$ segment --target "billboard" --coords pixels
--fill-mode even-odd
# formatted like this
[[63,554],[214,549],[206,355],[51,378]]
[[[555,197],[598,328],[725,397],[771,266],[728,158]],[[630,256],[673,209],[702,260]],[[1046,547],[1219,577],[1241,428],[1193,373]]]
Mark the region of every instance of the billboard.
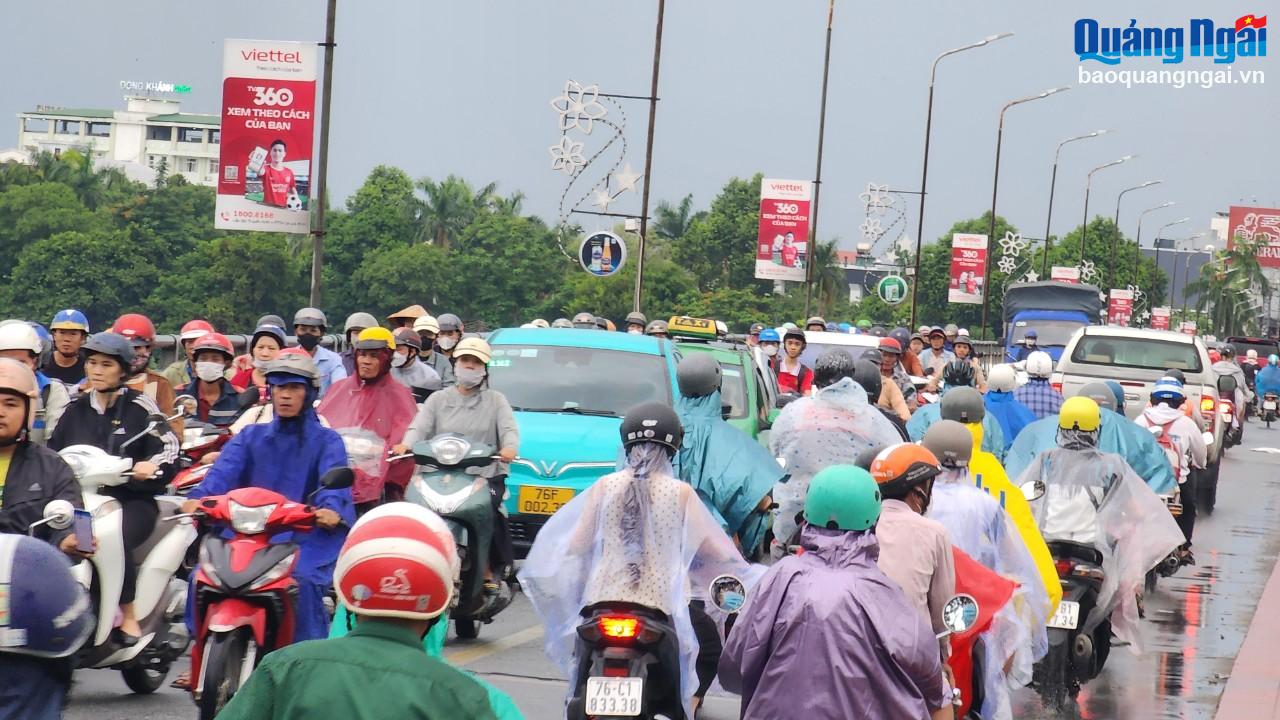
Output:
[[764,178],[761,184],[755,278],[804,282],[806,278],[805,266],[808,261],[808,251],[811,195],[812,187],[809,181]]
[[214,227],[220,229],[306,233],[310,231],[309,197],[313,146],[317,64],[315,43],[228,39],[224,45],[220,152]]
[[974,304],[982,304],[985,285],[986,259],[988,239],[986,235],[980,234],[957,233],[953,235],[948,298],[949,303]]
[[1229,212],[1227,242],[1228,249],[1232,248],[1237,241],[1260,241],[1256,257],[1263,268],[1280,268],[1280,209],[1235,206],[1231,206]]
[[1156,307],[1151,310],[1150,327],[1155,330],[1170,330],[1171,307]]
[[1074,284],[1079,284],[1081,280],[1080,267],[1052,266],[1050,279],[1053,281],[1064,282]]
[[1108,324],[1129,327],[1132,318],[1133,310],[1133,301],[1134,291],[1127,289],[1112,289],[1108,296],[1107,320]]

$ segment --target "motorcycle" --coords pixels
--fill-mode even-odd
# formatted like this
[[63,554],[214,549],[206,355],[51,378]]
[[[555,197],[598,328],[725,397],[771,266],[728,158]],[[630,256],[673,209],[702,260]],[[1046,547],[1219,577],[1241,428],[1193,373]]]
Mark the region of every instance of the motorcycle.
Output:
[[1111,633],[1109,621],[1103,621],[1089,634],[1084,633],[1080,625],[1096,606],[1105,576],[1102,568],[1103,556],[1093,545],[1068,541],[1047,541],[1048,546],[1063,587],[1062,599],[1054,615],[1047,623],[1049,648],[1045,657],[1034,666],[1033,683],[1047,709],[1056,710],[1063,708],[1069,696],[1073,702],[1082,685],[1099,674],[1109,653]]
[[418,467],[406,490],[406,500],[430,509],[444,519],[453,534],[462,566],[456,594],[457,602],[451,613],[458,637],[464,639],[478,638],[480,624],[488,624],[513,601],[514,594],[509,582],[502,578],[498,595],[486,596],[484,589],[484,569],[488,561],[494,521],[489,485],[486,478],[465,473],[466,468],[487,466],[499,458],[491,446],[472,442],[457,434],[443,433],[430,440],[415,443],[410,454],[391,456],[390,461],[397,462],[412,458]]
[[1222,375],[1217,378],[1218,397],[1216,409],[1225,429],[1222,450],[1241,444],[1243,431],[1242,417],[1238,416],[1236,400],[1238,387],[1235,378],[1229,375]]
[[983,609],[972,595],[961,593],[951,598],[944,606],[942,614],[945,631],[938,634],[939,640],[948,636],[951,652],[949,663],[955,679],[955,686],[950,690],[956,718],[971,718],[981,720],[980,711],[985,700],[984,673],[985,656],[981,634],[990,627],[994,611],[984,616]]
[[1271,429],[1271,423],[1277,419],[1277,408],[1280,407],[1280,399],[1275,393],[1267,392],[1263,395],[1261,406],[1261,418],[1265,423],[1267,428]]
[[[296,581],[291,577],[300,553],[297,542],[272,542],[273,535],[285,531],[304,532],[315,527],[316,511],[311,505],[289,501],[284,496],[263,488],[249,487],[201,499],[198,510],[190,515],[209,528],[229,528],[233,533],[228,540],[216,532],[206,534],[200,548],[200,561],[195,580],[195,637],[191,655],[193,697],[199,708],[199,720],[212,720],[244,683],[265,654],[294,642]],[[355,474],[346,467],[332,469],[320,479],[318,490],[351,487]]]
[[[118,500],[100,493],[101,488],[120,486],[131,480],[133,461],[89,445],[72,445],[58,453],[70,466],[82,489],[84,508],[92,514],[92,530],[98,544],[92,557],[74,564],[72,575],[90,592],[96,629],[76,657],[77,668],[107,668],[119,670],[126,685],[135,693],[150,694],[162,685],[173,663],[185,652],[190,642],[183,619],[187,585],[177,578],[187,550],[197,537],[192,524],[172,521],[181,516],[182,497],[156,496],[159,518],[148,539],[129,553],[123,548],[123,511]],[[143,634],[133,646],[126,646],[114,636],[126,561],[138,565],[134,606]],[[165,429],[172,418],[153,413],[145,430],[121,444],[121,450],[145,435]]]

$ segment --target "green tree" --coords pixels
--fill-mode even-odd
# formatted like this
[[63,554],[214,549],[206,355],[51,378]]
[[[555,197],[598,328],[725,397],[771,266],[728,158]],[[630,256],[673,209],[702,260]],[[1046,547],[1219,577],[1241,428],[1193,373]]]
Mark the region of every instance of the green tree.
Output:
[[[347,201],[345,210],[329,213],[325,249],[324,283],[326,309],[336,315],[345,315],[355,311],[367,309],[368,300],[362,287],[353,284],[353,275],[366,257],[374,251],[409,246],[417,231],[414,219],[417,201],[414,196],[414,185],[408,174],[397,168],[381,165],[374,168],[361,186]],[[401,303],[393,311],[405,305]]]
[[450,252],[450,293],[440,296],[461,318],[482,321],[490,327],[524,323],[531,319],[531,309],[544,307],[560,286],[570,262],[557,250],[552,232],[539,219],[497,214],[483,214],[466,228]]
[[110,222],[86,209],[69,186],[55,182],[39,182],[34,184],[13,186],[0,194],[0,255],[10,259],[0,271],[0,277],[8,278],[15,265],[14,260],[24,248],[37,241],[60,233],[74,231],[87,232],[96,228],[106,230],[111,228]]
[[705,212],[693,212],[693,196],[689,193],[678,204],[674,205],[666,201],[659,202],[655,212],[655,221],[652,227],[656,235],[667,240],[677,240],[683,237],[688,231],[694,220],[704,216]]
[[[600,278],[583,271],[576,262],[566,264],[565,276],[559,287],[542,310],[547,319],[558,317],[569,318],[582,311],[609,318],[618,323],[632,310],[637,263],[638,241],[632,234],[617,232],[628,245],[628,259],[621,270],[606,278]],[[650,320],[667,318],[675,314],[692,312],[686,308],[686,302],[697,293],[693,276],[668,258],[668,247],[656,239],[647,244],[642,310]]]
[[816,302],[815,307],[820,315],[829,316],[838,308],[848,304],[848,286],[844,270],[839,263],[837,249],[837,239],[824,242],[818,241],[813,244],[813,251],[810,256],[809,278],[812,285],[812,297]]
[[[1096,215],[1090,222],[1084,252],[1085,259],[1092,262],[1098,274],[1092,282],[1105,292],[1112,287],[1124,288],[1131,284],[1141,288],[1148,298],[1156,299],[1165,297],[1168,281],[1167,275],[1156,267],[1154,260],[1144,257],[1138,250],[1135,242],[1123,237],[1111,219]],[[1049,254],[1050,265],[1069,266],[1074,267],[1079,265],[1082,228],[1078,226],[1061,239],[1056,241]]]
[[1262,240],[1247,240],[1238,236],[1230,249],[1216,251],[1211,261],[1201,266],[1199,278],[1187,284],[1184,293],[1197,295],[1196,308],[1197,312],[1207,312],[1210,331],[1221,336],[1256,334],[1260,326],[1256,294],[1267,298],[1274,290],[1266,277],[1257,258],[1257,252]]
[[758,174],[749,179],[732,178],[712,203],[710,210],[694,219],[685,233],[672,246],[672,259],[693,274],[701,291],[708,292],[721,288],[753,288],[758,292],[767,293],[773,284],[755,280],[754,276],[756,239],[758,232],[759,189],[762,175]]
[[343,312],[360,310],[374,312],[377,317],[393,312],[411,303],[420,303],[434,310],[437,299],[451,301],[448,285],[452,271],[447,251],[433,244],[390,245],[370,250],[352,276],[352,305]]
[[465,180],[454,175],[450,175],[438,183],[428,178],[422,178],[416,184],[425,197],[417,199],[414,215],[417,227],[417,240],[431,242],[447,249],[450,245],[475,218],[477,214],[487,209],[496,188],[495,182],[476,190]]

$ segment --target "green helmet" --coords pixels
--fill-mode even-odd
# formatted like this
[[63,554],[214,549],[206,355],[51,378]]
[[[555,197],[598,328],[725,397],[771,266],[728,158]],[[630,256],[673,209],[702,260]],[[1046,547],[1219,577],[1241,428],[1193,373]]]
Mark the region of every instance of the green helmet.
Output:
[[868,471],[853,465],[833,465],[822,470],[812,478],[806,499],[804,513],[805,519],[809,524],[819,527],[849,531],[865,531],[874,526],[881,512],[881,495],[879,487]]

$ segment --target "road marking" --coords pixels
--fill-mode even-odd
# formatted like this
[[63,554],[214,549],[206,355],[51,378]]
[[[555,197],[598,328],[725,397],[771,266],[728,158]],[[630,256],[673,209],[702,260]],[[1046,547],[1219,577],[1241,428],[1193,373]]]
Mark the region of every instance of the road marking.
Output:
[[511,649],[543,637],[545,631],[543,626],[534,626],[507,636],[500,640],[477,647],[472,647],[452,652],[446,652],[444,658],[451,664],[458,666],[465,666],[496,653]]

